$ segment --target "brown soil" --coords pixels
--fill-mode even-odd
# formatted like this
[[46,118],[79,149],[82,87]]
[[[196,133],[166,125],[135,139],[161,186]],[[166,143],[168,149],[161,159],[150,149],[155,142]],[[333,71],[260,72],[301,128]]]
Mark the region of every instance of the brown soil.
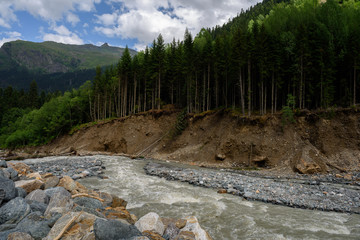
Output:
[[337,172],[360,171],[360,113],[354,110],[348,109],[346,110],[338,110],[331,114],[324,112],[302,112],[296,118],[296,123],[282,127],[280,115],[255,116],[250,118],[235,116],[229,112],[224,111],[212,112],[190,116],[188,120],[189,126],[178,136],[173,138],[169,132],[175,127],[177,113],[169,111],[150,112],[136,115],[122,119],[117,119],[80,130],[72,135],[63,136],[37,151],[49,154],[63,154],[70,153],[85,154],[97,152],[116,154],[126,154],[134,156],[141,156],[207,166],[244,168],[249,167],[259,167],[286,173],[292,172],[309,173],[337,171]]

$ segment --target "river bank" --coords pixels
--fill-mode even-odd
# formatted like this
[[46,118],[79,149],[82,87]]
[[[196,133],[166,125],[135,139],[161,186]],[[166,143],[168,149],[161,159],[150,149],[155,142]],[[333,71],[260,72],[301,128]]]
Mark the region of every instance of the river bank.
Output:
[[156,213],[152,211],[144,215],[139,219],[127,210],[127,202],[118,196],[95,189],[90,189],[75,180],[82,178],[93,177],[103,178],[101,169],[105,169],[102,161],[96,158],[74,158],[61,157],[57,158],[31,159],[20,162],[16,161],[8,162],[0,159],[0,240],[13,240],[17,239],[38,240],[45,240],[60,239],[75,240],[79,239],[88,240],[176,240],[184,239],[193,240],[213,240],[210,236],[200,225],[195,216],[190,216],[179,219],[169,218],[162,218]]
[[360,181],[359,183],[360,172],[354,175],[348,180],[331,175],[301,176],[291,178],[284,176],[266,176],[259,174],[247,172],[222,171],[203,168],[189,169],[173,166],[169,164],[153,163],[148,163],[144,168],[147,174],[164,178],[168,180],[187,182],[193,185],[209,188],[214,188],[220,193],[228,193],[242,197],[248,200],[252,200],[298,208],[326,211],[333,211],[360,214]]
[[[218,194],[214,189],[195,186],[184,182],[168,180],[145,174],[144,167],[148,162],[165,163],[146,159],[133,159],[117,156],[96,155],[98,156],[75,156],[49,157],[38,159],[29,159],[22,161],[30,166],[43,166],[43,169],[55,169],[58,165],[68,168],[89,170],[92,166],[88,163],[102,162],[102,173],[98,176],[84,177],[77,180],[88,188],[121,196],[128,201],[127,210],[139,217],[143,216],[150,212],[155,212],[167,218],[180,219],[190,216],[195,215],[204,229],[215,239],[229,240],[242,238],[247,239],[322,239],[337,238],[358,239],[360,233],[358,226],[360,219],[358,214],[348,214],[332,212],[315,211],[292,208],[256,201],[248,201],[243,198],[229,194]],[[204,169],[194,166],[186,166],[176,163],[167,163],[176,168],[188,168],[192,170]],[[55,171],[60,176],[65,175],[70,171]],[[249,175],[256,172],[250,171]],[[259,176],[257,181],[262,181]]]

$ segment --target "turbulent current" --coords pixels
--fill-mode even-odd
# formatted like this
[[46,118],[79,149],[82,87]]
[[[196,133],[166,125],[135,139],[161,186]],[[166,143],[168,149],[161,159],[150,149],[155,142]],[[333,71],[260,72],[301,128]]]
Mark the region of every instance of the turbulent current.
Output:
[[157,212],[161,217],[178,218],[193,215],[197,217],[200,223],[210,234],[215,240],[236,239],[360,239],[360,215],[298,209],[252,201],[247,201],[239,197],[226,194],[218,194],[216,190],[192,186],[188,183],[169,181],[153,176],[145,175],[143,168],[148,160],[134,160],[122,157],[104,156],[95,157],[102,160],[106,168],[105,174],[110,179],[88,178],[79,181],[88,187],[114,194],[128,201],[128,210],[139,218],[149,212]]

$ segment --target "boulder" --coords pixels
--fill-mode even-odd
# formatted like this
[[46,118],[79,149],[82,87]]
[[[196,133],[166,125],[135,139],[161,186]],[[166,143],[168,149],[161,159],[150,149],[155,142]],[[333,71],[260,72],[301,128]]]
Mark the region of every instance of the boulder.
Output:
[[60,187],[64,187],[67,190],[72,194],[75,195],[73,194],[83,193],[87,193],[88,191],[86,188],[86,187],[79,183],[74,181],[71,177],[67,176],[64,176],[59,182],[58,186]]
[[21,232],[13,232],[8,235],[7,240],[33,240],[35,239],[28,234],[29,233]]
[[144,231],[142,234],[147,237],[151,240],[165,240],[160,234],[150,231]]
[[[212,239],[208,233],[203,229],[201,227],[196,217],[192,216],[190,217],[185,218],[185,219],[187,222],[184,228],[182,228],[179,235],[181,235],[181,233],[186,232],[191,232],[195,235],[195,239],[198,240],[212,240]],[[188,239],[186,238],[179,238],[179,236],[175,239],[181,240],[179,239]],[[189,239],[191,239],[190,237]]]
[[47,205],[43,203],[35,201],[26,200],[26,201],[30,206],[32,212],[36,212],[37,211],[42,213],[40,214],[44,214],[47,208]]
[[0,168],[7,168],[8,166],[7,167],[7,162],[4,160],[0,160]]
[[0,208],[0,224],[15,224],[19,222],[30,213],[31,209],[30,207],[23,198],[18,197],[13,199],[4,205]]
[[49,197],[50,200],[51,198],[55,193],[60,192],[70,197],[71,197],[71,194],[62,187],[54,187],[56,188],[52,188],[44,190],[45,194]]
[[57,220],[53,227],[52,227],[50,231],[44,240],[50,240],[54,239],[59,236],[65,227],[70,224],[66,230],[66,232],[62,235],[62,239],[74,240],[81,239],[96,239],[91,237],[91,231],[93,228],[94,223],[96,219],[96,216],[83,212],[69,212]]
[[104,209],[102,202],[96,199],[87,197],[77,197],[73,199],[74,203],[78,204],[80,206],[87,207],[85,208],[100,209]]
[[28,194],[25,198],[26,200],[35,201],[46,204],[48,204],[49,200],[49,198],[46,194],[44,190],[38,189],[37,189]]
[[98,193],[100,198],[104,200],[103,204],[104,206],[108,206],[108,207],[112,205],[113,201],[113,197],[110,194],[102,192],[100,192]]
[[26,193],[25,189],[18,187],[16,187],[16,197],[17,197],[25,198],[27,195],[27,191]]
[[77,206],[72,209],[73,212],[79,212],[83,211],[101,218],[106,218],[104,214],[96,210],[96,209],[79,206]]
[[26,180],[16,181],[15,184],[16,187],[20,187],[24,189],[27,193],[29,193],[37,189],[43,189],[44,187],[44,183],[41,181],[36,179],[34,180]]
[[59,183],[60,180],[59,179],[57,176],[51,176],[44,178],[45,184],[44,189],[48,189],[56,187]]
[[127,204],[128,203],[124,200],[114,195],[112,195],[112,202],[111,207],[114,208],[118,207],[122,207],[126,208]]
[[4,224],[0,225],[0,232],[3,232],[8,230],[15,229],[17,225],[15,224]]
[[164,231],[165,231],[165,227],[158,214],[154,213],[155,212],[151,212],[147,214],[139,219],[135,224],[135,225],[139,230],[141,232],[147,231],[146,230],[155,232],[161,235],[163,235]]
[[219,153],[215,155],[215,159],[220,161],[224,161],[226,159],[226,155],[221,153]]
[[12,163],[8,163],[8,167],[9,166],[16,170],[20,176],[25,176],[33,171],[31,169],[27,164],[20,162],[10,162]]
[[5,198],[6,196],[6,193],[4,189],[0,189],[0,207],[2,202]]
[[8,201],[16,197],[16,192],[15,185],[13,181],[9,179],[0,177],[0,189],[2,189],[5,193],[5,197],[3,199],[4,201]]
[[180,232],[178,236],[174,239],[177,240],[198,240],[195,236],[195,234],[193,232],[189,231],[184,231]]
[[22,220],[19,223],[16,228],[19,232],[24,232],[28,233],[36,240],[40,240],[48,235],[50,228],[48,225],[48,221],[44,218],[40,212],[33,212],[28,215]]
[[321,168],[320,167],[317,163],[313,162],[309,162],[304,160],[305,159],[300,159],[299,163],[295,165],[295,171],[300,173],[303,174],[312,174],[316,173],[321,172]]
[[30,173],[25,176],[30,179],[36,179],[44,181],[43,180],[43,179],[39,172],[33,172],[35,173]]
[[128,239],[133,239],[133,238],[138,236],[142,236],[141,232],[133,225],[129,225],[116,220],[107,220],[99,218],[98,217],[95,221],[94,228],[95,235],[97,240],[107,240]]
[[6,231],[0,232],[0,240],[7,240],[9,234],[14,233],[12,232],[17,232],[17,230],[15,229],[11,229]]
[[9,173],[10,177],[11,180],[16,181],[18,180],[18,172],[14,169],[10,167],[3,170],[7,171]]
[[5,178],[9,179],[10,177],[9,173],[6,171],[5,170],[5,169],[0,168],[0,178]]
[[53,214],[58,213],[63,214],[67,212],[72,208],[74,204],[70,194],[64,188],[60,188],[54,193],[50,199],[49,204],[45,212],[45,216],[50,218]]
[[117,219],[115,220],[121,219],[125,220],[129,223],[132,224],[136,223],[131,215],[125,208],[121,207],[114,208],[108,207],[102,212],[108,220],[109,219]]
[[165,239],[170,240],[175,239],[178,234],[179,234],[180,230],[174,223],[170,223],[166,228],[163,236],[164,236]]

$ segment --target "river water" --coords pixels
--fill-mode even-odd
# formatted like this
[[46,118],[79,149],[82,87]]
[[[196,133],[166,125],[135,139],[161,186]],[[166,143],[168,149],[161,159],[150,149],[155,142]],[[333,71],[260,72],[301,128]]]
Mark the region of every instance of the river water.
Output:
[[207,230],[214,240],[257,239],[360,239],[360,215],[355,215],[331,212],[326,212],[298,209],[251,201],[247,201],[239,197],[226,194],[219,194],[213,189],[209,189],[193,186],[187,183],[169,181],[145,174],[143,168],[148,160],[134,160],[123,157],[105,156],[96,156],[102,160],[107,169],[104,174],[110,178],[103,180],[96,178],[87,178],[80,181],[84,185],[91,188],[114,194],[128,201],[128,210],[139,218],[149,212],[157,212],[161,217],[180,218],[193,215],[197,217],[202,227]]

